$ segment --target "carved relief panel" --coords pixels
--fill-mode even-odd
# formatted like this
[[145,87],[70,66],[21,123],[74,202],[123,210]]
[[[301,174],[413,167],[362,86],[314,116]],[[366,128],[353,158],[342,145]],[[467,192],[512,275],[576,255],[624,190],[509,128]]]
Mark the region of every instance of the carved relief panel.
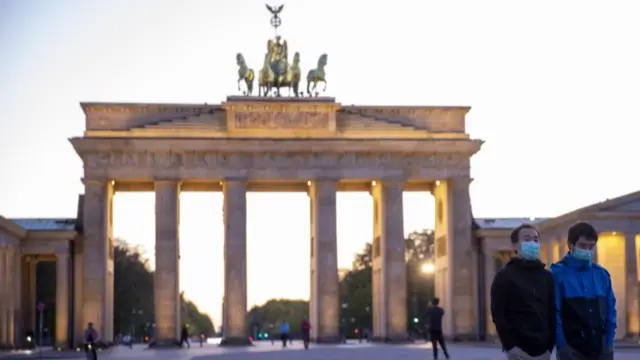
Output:
[[227,114],[227,128],[231,131],[238,130],[285,131],[300,130],[331,131],[335,130],[335,111],[339,106],[333,102],[319,103],[293,103],[281,102],[253,103],[231,102],[223,105]]

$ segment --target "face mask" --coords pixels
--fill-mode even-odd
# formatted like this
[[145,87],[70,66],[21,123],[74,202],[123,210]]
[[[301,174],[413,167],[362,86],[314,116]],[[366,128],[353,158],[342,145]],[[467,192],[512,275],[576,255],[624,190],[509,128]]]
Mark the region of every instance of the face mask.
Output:
[[539,259],[540,253],[540,244],[532,241],[528,241],[526,242],[522,242],[520,246],[520,252],[523,258],[527,260],[535,260]]
[[581,260],[590,261],[592,258],[592,254],[594,253],[590,250],[582,249],[574,249],[573,254],[574,257]]

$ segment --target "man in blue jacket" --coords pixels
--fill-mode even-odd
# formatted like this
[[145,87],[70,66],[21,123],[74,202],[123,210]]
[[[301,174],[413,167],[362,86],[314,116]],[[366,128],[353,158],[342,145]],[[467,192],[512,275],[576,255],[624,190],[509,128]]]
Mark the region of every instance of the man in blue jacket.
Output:
[[616,301],[608,271],[591,260],[598,238],[598,233],[591,224],[584,222],[580,222],[569,228],[567,240],[569,251],[563,259],[551,267],[555,282],[556,290],[556,355],[558,360],[606,360],[613,359],[613,346],[616,328]]

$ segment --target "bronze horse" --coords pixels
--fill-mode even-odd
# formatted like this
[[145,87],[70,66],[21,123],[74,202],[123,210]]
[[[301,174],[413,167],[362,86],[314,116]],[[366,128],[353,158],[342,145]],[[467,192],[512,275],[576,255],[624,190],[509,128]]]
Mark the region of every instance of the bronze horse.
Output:
[[245,95],[251,95],[253,90],[253,83],[255,79],[255,75],[254,71],[247,66],[244,58],[241,53],[237,53],[236,60],[239,67],[238,72],[238,78],[237,82],[239,91],[241,90],[240,86],[240,82],[244,80],[246,87]]
[[[327,54],[323,54],[318,58],[317,68],[313,69],[308,72],[307,79],[307,92],[308,96],[312,96],[311,91],[315,91],[317,87],[318,82],[324,82],[324,87],[323,91],[326,91],[327,84],[325,71],[324,69],[327,64],[327,60],[328,56]],[[313,84],[312,88],[309,87]]]

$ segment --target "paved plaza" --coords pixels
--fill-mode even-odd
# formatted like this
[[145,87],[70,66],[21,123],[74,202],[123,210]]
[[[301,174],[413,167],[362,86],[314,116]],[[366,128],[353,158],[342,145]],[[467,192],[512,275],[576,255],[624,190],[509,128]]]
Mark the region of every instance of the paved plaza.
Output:
[[[196,345],[189,349],[177,349],[149,350],[142,346],[136,346],[132,349],[119,346],[100,354],[99,359],[129,360],[138,359],[194,360],[217,359],[232,360],[237,359],[260,360],[280,360],[297,359],[320,360],[365,360],[388,359],[419,360],[432,359],[431,349],[429,344],[396,345],[360,344],[356,342],[337,346],[316,346],[307,351],[303,349],[301,343],[294,343],[292,347],[283,350],[278,343],[263,342],[247,348],[222,348],[216,345],[208,344],[201,348]],[[451,359],[478,360],[497,360],[505,358],[497,347],[490,345],[474,345],[464,344],[450,346]],[[616,360],[625,360],[638,359],[640,355],[640,347],[635,348],[626,348],[617,350]],[[82,353],[47,353],[44,358],[55,358],[60,360],[71,359],[84,359]],[[1,357],[2,360],[24,358],[24,356]],[[37,358],[35,354],[25,358]]]

